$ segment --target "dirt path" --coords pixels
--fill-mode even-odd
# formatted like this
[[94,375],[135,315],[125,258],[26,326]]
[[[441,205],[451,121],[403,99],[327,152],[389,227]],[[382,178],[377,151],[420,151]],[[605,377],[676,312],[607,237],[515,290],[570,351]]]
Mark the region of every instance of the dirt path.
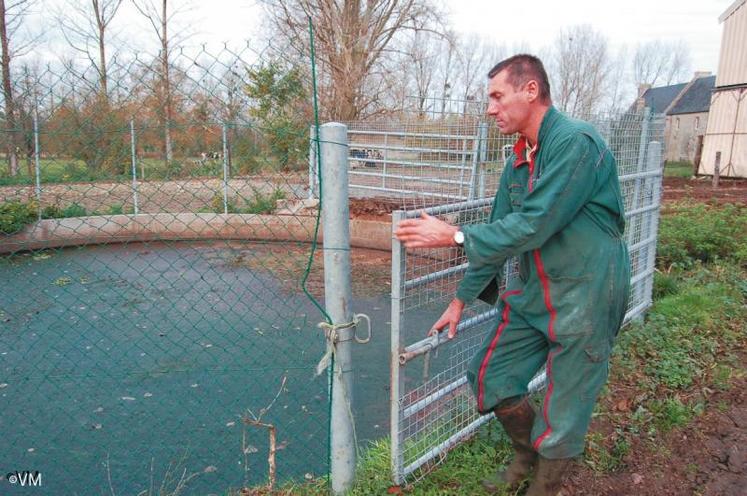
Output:
[[[624,468],[611,474],[599,475],[586,465],[579,465],[572,472],[564,487],[563,495],[594,496],[689,496],[693,495],[714,496],[743,496],[747,494],[747,378],[742,377],[735,381],[732,388],[727,391],[717,391],[708,396],[704,413],[688,426],[650,441],[643,435],[632,438],[629,453],[623,458]],[[596,421],[593,430],[604,431],[606,426]]]

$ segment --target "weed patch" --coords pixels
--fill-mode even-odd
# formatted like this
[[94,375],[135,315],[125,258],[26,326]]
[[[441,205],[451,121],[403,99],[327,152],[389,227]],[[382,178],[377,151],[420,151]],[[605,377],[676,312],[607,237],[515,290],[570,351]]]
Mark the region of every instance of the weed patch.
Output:
[[22,230],[26,225],[36,220],[36,205],[31,202],[27,203],[19,202],[5,202],[0,205],[0,233],[10,235]]

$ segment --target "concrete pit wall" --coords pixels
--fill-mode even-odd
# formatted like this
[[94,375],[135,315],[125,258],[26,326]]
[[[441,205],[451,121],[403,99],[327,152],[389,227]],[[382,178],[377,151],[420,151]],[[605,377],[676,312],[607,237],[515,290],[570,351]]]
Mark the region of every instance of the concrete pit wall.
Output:
[[[150,214],[101,216],[40,220],[28,226],[20,232],[0,239],[0,254],[22,251],[97,244],[152,241],[185,241],[226,240],[311,242],[314,232],[315,218],[304,216],[196,213]],[[351,247],[391,251],[391,221],[382,221],[350,219]],[[317,241],[323,243],[321,226]]]

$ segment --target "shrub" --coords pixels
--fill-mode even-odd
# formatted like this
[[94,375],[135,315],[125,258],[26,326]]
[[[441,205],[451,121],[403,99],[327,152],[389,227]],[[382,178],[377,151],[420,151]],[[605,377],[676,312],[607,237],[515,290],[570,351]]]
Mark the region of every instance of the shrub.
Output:
[[62,210],[56,205],[50,205],[42,208],[42,219],[51,219],[64,217],[63,216]]
[[678,278],[674,275],[660,272],[656,272],[654,275],[653,292],[652,296],[654,300],[658,300],[666,296],[676,294],[679,290]]
[[242,211],[242,213],[255,214],[269,214],[274,212],[277,207],[277,200],[285,199],[286,196],[284,191],[278,188],[268,195],[263,194],[262,191],[254,190],[254,199],[247,200],[246,207]]
[[117,203],[108,207],[106,211],[105,210],[105,215],[115,215],[130,214],[134,213],[134,208],[130,207],[125,208],[123,204]]
[[37,215],[36,210],[36,204],[32,202],[25,203],[23,202],[5,202],[0,205],[0,233],[8,235],[21,231],[26,225],[34,221]]
[[86,209],[81,205],[75,202],[65,207],[61,212],[61,217],[65,218],[78,217],[82,217],[87,215]]
[[[216,193],[213,197],[211,201],[211,211],[215,213],[221,214],[226,213],[224,210],[224,198],[222,193]],[[239,213],[239,209],[237,207],[234,199],[230,197],[227,198],[225,208],[226,206],[227,213]]]

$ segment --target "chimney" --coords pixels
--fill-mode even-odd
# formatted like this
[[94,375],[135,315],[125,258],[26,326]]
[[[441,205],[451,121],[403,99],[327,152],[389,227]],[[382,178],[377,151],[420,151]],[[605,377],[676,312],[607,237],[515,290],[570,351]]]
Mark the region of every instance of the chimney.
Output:
[[642,98],[646,91],[652,88],[652,84],[639,84],[638,91],[638,98]]

